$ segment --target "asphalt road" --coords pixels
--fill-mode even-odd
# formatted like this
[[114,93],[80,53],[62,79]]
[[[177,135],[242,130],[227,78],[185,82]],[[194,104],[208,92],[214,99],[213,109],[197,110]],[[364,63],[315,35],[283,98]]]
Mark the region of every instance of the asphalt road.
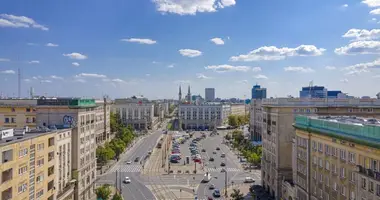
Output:
[[[201,154],[205,162],[205,167],[208,172],[211,173],[212,178],[209,183],[201,183],[198,188],[197,194],[199,199],[207,199],[207,197],[212,196],[213,190],[209,190],[209,185],[214,184],[215,188],[222,191],[225,186],[225,181],[227,177],[227,184],[229,185],[233,182],[236,184],[244,182],[245,177],[250,176],[252,177],[252,175],[245,172],[240,168],[240,164],[238,159],[236,155],[224,144],[222,144],[223,136],[228,132],[224,131],[218,131],[220,135],[211,136],[207,136],[207,138],[201,141],[199,146],[200,150],[203,148],[207,151]],[[260,172],[256,171],[253,178],[257,180],[257,182],[260,181]],[[224,168],[228,172],[226,173],[220,171]],[[222,153],[225,153],[225,158],[220,157]],[[214,158],[214,161],[209,161],[210,156]],[[225,162],[225,166],[221,166],[221,162]],[[215,150],[218,146],[221,150]],[[212,153],[216,151],[216,154]],[[222,196],[225,194],[221,194]]]
[[[122,188],[121,188],[124,199],[133,200],[150,200],[155,198],[151,191],[145,186],[140,177],[140,171],[142,170],[142,166],[144,157],[148,154],[148,151],[154,148],[158,140],[162,134],[162,130],[158,130],[148,135],[137,143],[126,153],[122,155],[118,163],[111,168],[105,175],[99,176],[98,183],[106,183],[110,184],[115,185],[116,176],[116,172],[118,172],[117,176],[118,186],[121,183]],[[129,177],[131,179],[131,183],[127,184],[123,183],[125,177]],[[142,164],[139,162],[134,162],[135,157],[139,157],[142,162]],[[132,161],[132,164],[127,164],[126,161]]]

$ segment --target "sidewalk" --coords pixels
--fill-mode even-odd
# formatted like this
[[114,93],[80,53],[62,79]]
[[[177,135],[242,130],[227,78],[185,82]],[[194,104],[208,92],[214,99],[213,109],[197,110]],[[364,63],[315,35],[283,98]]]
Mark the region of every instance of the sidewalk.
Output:
[[[227,188],[228,198],[225,199],[229,199],[227,200],[233,199],[229,196],[233,193],[234,189],[239,189],[240,191],[244,196],[245,200],[253,200],[253,197],[251,197],[249,189],[251,185],[252,184],[246,184],[242,183],[244,184],[239,184],[229,185]],[[221,192],[222,196],[224,196],[225,192],[225,187]]]

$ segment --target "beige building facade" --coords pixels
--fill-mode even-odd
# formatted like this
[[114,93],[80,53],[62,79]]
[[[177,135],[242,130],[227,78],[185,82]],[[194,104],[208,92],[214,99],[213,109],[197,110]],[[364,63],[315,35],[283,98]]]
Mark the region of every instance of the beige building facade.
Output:
[[246,104],[230,104],[231,110],[231,115],[245,115],[249,113],[246,109],[249,109],[249,106],[246,106]]
[[0,99],[0,127],[15,128],[23,128],[27,126],[31,128],[35,128],[36,126],[36,108],[37,100],[35,99]]
[[98,145],[101,145],[108,141],[110,141],[114,136],[110,129],[110,122],[111,106],[111,102],[105,98],[102,100],[97,100],[95,101],[97,106],[95,109],[96,114],[95,118],[96,136],[96,141]]
[[37,199],[54,200],[56,190],[55,189],[55,185],[56,175],[55,171],[56,167],[56,151],[55,147],[56,141],[56,132],[38,133],[25,133],[25,132],[14,135],[13,129],[1,129],[2,135],[6,131],[7,136],[1,138],[0,143],[1,161],[0,168],[1,178],[0,191],[2,200],[23,199]]
[[380,175],[379,171],[380,167],[380,122],[376,120],[350,117],[317,117],[297,116],[294,125],[296,129],[296,150],[295,154],[297,161],[294,167],[296,174],[296,198],[300,200],[315,200],[319,199],[330,200],[344,200],[348,199],[353,200],[357,199],[362,200],[380,200]]
[[264,99],[254,105],[250,110],[254,112],[258,111],[258,115],[250,113],[255,116],[250,123],[255,125],[254,129],[261,130],[261,134],[263,150],[262,165],[262,184],[270,194],[279,199],[281,195],[283,180],[293,180],[292,161],[289,155],[292,155],[293,138],[295,137],[294,127],[292,126],[295,116],[300,115],[353,115],[367,117],[380,117],[380,100],[376,99],[308,99],[286,98],[278,98],[276,99]]
[[58,128],[63,127],[72,128],[71,141],[71,147],[72,179],[76,181],[76,186],[74,192],[74,200],[91,200],[96,198],[94,191],[95,187],[96,173],[96,123],[96,105],[95,100],[91,99],[67,98],[42,98],[38,100],[37,111],[37,125],[43,127],[50,127],[54,126]]

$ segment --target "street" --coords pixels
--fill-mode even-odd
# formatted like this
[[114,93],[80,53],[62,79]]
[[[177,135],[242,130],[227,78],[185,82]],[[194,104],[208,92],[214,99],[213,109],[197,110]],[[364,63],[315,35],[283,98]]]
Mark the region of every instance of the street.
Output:
[[[180,146],[181,152],[183,158],[180,163],[171,164],[172,174],[166,173],[162,167],[162,153],[161,149],[154,148],[161,136],[165,136],[160,129],[150,134],[148,134],[134,145],[128,152],[122,155],[119,162],[115,165],[106,173],[100,176],[97,183],[99,183],[115,185],[115,180],[117,180],[117,185],[121,187],[121,191],[124,198],[129,200],[174,199],[194,199],[195,195],[199,199],[206,199],[212,196],[213,190],[209,189],[209,185],[212,184],[223,193],[221,199],[224,197],[225,181],[227,176],[227,185],[238,184],[243,184],[246,177],[251,177],[255,180],[255,184],[260,184],[261,180],[259,170],[252,170],[252,172],[247,172],[243,170],[236,154],[231,151],[229,147],[222,143],[223,138],[227,131],[219,131],[219,135],[209,136],[211,132],[205,132],[207,137],[198,142],[198,146],[202,159],[202,164],[197,163],[197,174],[192,173],[195,166],[193,160],[186,166],[183,162],[187,156],[191,155],[189,149],[189,140]],[[201,183],[205,172],[211,173],[212,178],[209,183]],[[153,150],[152,155],[146,160],[144,160],[149,150]],[[200,137],[202,132],[194,132],[193,138]],[[131,183],[123,183],[125,177],[130,177]],[[139,157],[141,162],[135,162],[135,157]],[[210,161],[211,156],[215,161]],[[221,166],[222,161],[226,166]],[[221,157],[224,152],[225,158]],[[203,148],[206,152],[201,152]],[[226,171],[222,173],[222,168]],[[132,163],[127,164],[128,160]],[[144,174],[144,170],[143,165],[146,169]],[[216,150],[218,146],[220,150]]]

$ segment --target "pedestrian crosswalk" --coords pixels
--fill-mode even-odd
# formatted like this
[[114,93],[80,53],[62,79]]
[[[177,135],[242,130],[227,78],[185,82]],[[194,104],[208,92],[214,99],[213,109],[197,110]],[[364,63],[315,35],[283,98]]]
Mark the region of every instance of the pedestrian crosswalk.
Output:
[[136,173],[141,171],[142,170],[142,166],[140,165],[118,165],[120,166],[116,166],[111,169],[110,172],[117,172],[115,171],[122,172],[127,172]]
[[204,169],[208,172],[221,172],[222,170],[223,169],[227,171],[228,172],[238,172],[242,170],[238,168],[224,168],[220,167],[218,168],[206,168]]

